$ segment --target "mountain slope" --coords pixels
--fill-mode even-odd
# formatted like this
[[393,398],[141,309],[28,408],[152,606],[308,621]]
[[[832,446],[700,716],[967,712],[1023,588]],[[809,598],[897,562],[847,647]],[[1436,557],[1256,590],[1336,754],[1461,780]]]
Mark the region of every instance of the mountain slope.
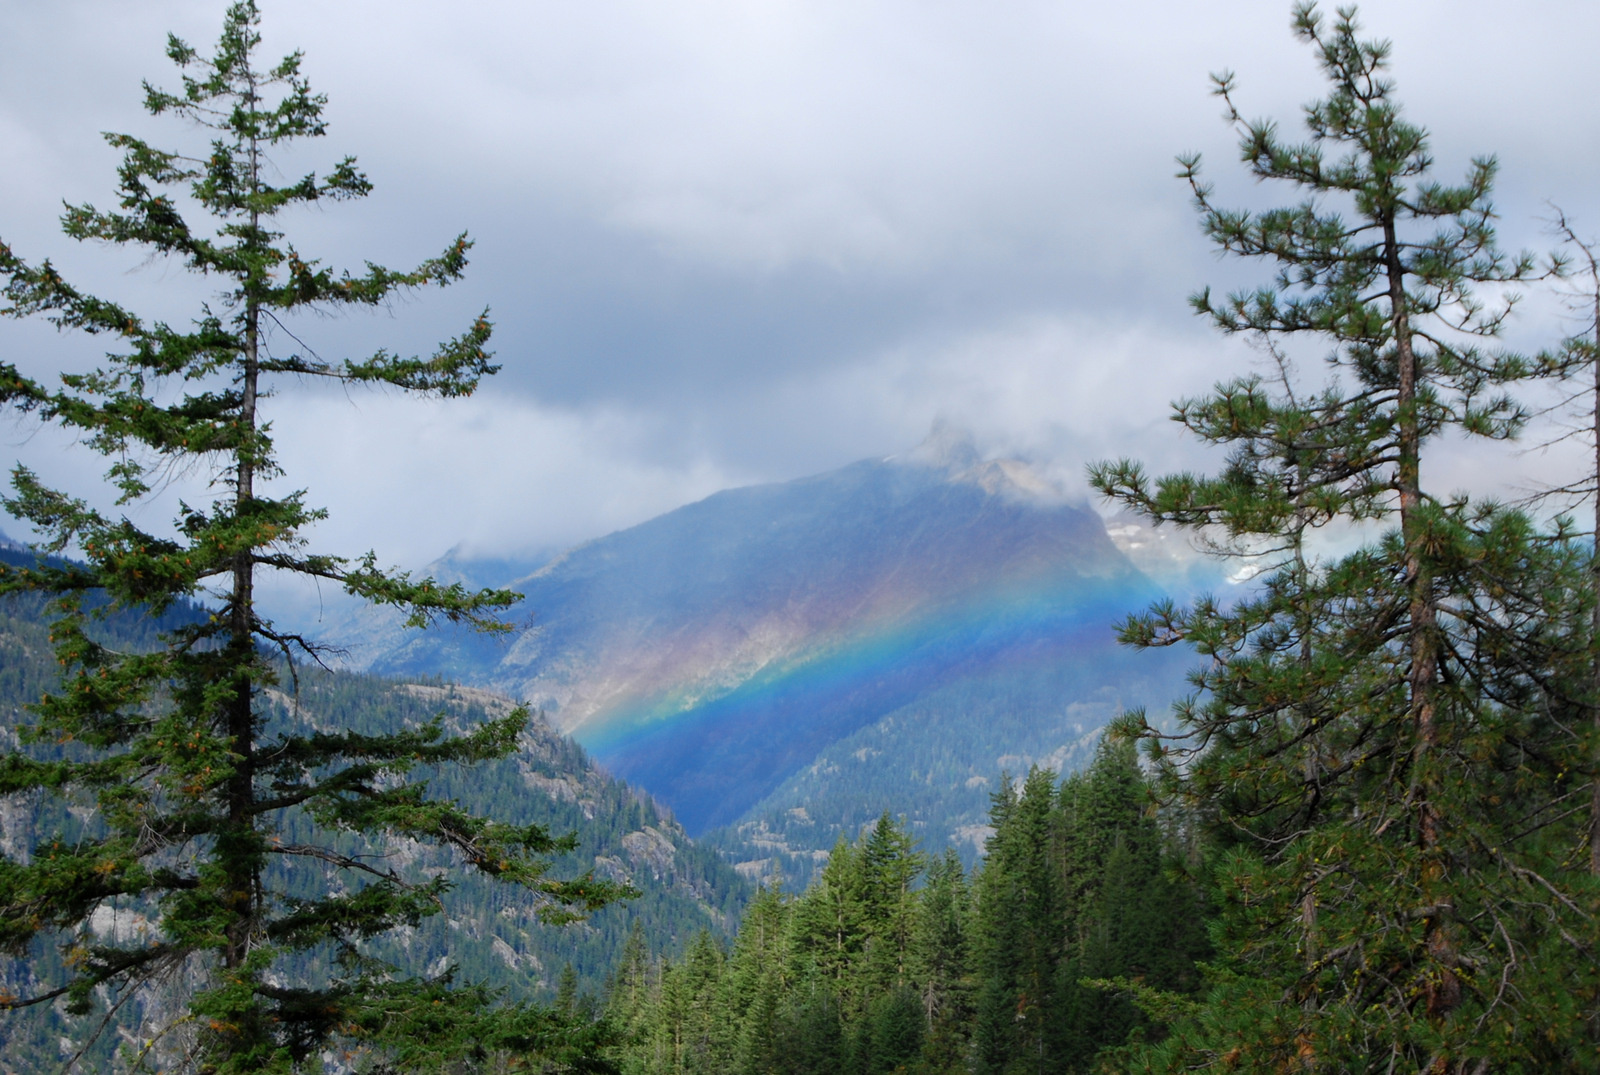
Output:
[[[805,847],[831,846],[832,833],[856,823],[865,798],[895,806],[915,782],[961,808],[936,808],[919,820],[938,841],[987,810],[987,794],[1002,769],[1050,759],[1071,764],[1070,744],[1093,734],[1122,705],[1163,705],[1181,686],[1173,661],[1159,657],[1141,664],[1115,647],[1111,623],[1159,593],[1112,542],[1097,514],[1063,497],[1017,461],[980,461],[969,447],[946,437],[906,457],[864,462],[799,481],[731,490],[571,550],[531,575],[508,584],[526,596],[519,613],[533,618],[508,644],[439,632],[407,638],[369,626],[370,667],[389,673],[437,672],[533,701],[613,771],[659,796],[693,834],[804,808],[814,823]],[[883,757],[880,766],[846,766],[834,749],[878,727],[866,758]]]
[[[556,834],[574,832],[580,847],[551,866],[556,877],[589,872],[631,883],[641,895],[571,926],[551,927],[536,920],[537,896],[519,888],[488,882],[442,854],[402,840],[361,849],[427,872],[445,870],[460,878],[443,914],[371,941],[367,951],[416,973],[437,974],[454,963],[462,981],[487,981],[517,997],[552,995],[564,966],[572,963],[583,989],[596,994],[612,972],[632,928],[638,928],[652,950],[678,950],[704,928],[726,937],[736,923],[750,889],[718,854],[692,844],[681,826],[647,797],[596,766],[579,746],[540,719],[532,720],[512,758],[433,775],[428,793],[514,823],[540,822]],[[505,713],[513,704],[502,696],[433,679],[405,682],[364,674],[301,668],[296,689],[285,680],[263,700],[264,719],[286,726],[334,727],[373,735],[419,724],[443,713],[446,725],[460,730]],[[43,599],[32,595],[0,597],[0,747],[18,749],[17,727],[29,720],[24,706],[55,686],[58,676]],[[102,1012],[74,1022],[49,1005],[0,1018],[0,1070],[58,1070],[68,1053],[57,1054],[61,1041],[80,1041]],[[52,830],[70,814],[92,838],[93,816],[82,804],[29,795],[0,796],[0,857],[27,862],[42,831]],[[107,1071],[119,1040],[138,1040],[142,1019],[153,1025],[173,1013],[170,998],[152,990],[123,1009],[84,1064]],[[202,613],[182,603],[159,620],[127,611],[108,616],[94,626],[104,641],[124,650],[155,646],[157,633]],[[51,944],[39,944],[23,959],[0,958],[0,993],[26,996],[60,969],[61,953]],[[120,921],[110,913],[96,916],[90,929],[152,928],[142,913]],[[33,556],[13,546],[0,546],[0,560],[21,565]]]

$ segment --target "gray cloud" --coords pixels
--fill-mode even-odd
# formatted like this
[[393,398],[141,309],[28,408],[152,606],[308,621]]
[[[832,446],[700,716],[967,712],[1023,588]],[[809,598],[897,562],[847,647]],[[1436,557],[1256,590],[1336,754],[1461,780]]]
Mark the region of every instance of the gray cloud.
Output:
[[[787,477],[910,446],[937,415],[969,425],[992,450],[1023,450],[1071,475],[1085,458],[1124,451],[1178,464],[1191,450],[1165,418],[1170,397],[1199,389],[1250,360],[1188,317],[1183,298],[1195,286],[1255,281],[1256,268],[1216,262],[1198,234],[1171,162],[1175,151],[1202,149],[1223,196],[1251,205],[1285,198],[1240,176],[1206,74],[1235,68],[1247,111],[1293,123],[1298,106],[1321,91],[1312,56],[1289,37],[1287,4],[1266,0],[1217,5],[911,2],[472,4],[285,0],[263,5],[268,54],[301,47],[312,82],[330,96],[330,138],[278,161],[289,175],[347,152],[357,154],[378,186],[368,203],[307,215],[290,226],[302,250],[338,262],[415,262],[466,228],[478,239],[468,282],[369,319],[307,320],[295,330],[327,355],[381,347],[421,349],[492,305],[504,373],[473,403],[440,407],[285,390],[275,419],[292,479],[335,510],[325,537],[415,564],[462,539],[494,551],[562,543],[632,522],[728,483]],[[26,257],[52,256],[73,278],[182,319],[205,288],[123,253],[71,248],[53,230],[61,199],[109,202],[115,158],[94,132],[125,128],[180,142],[186,132],[138,112],[138,81],[174,82],[161,51],[169,28],[199,45],[215,38],[218,3],[60,0],[0,7],[0,234]],[[1600,27],[1593,4],[1464,1],[1365,5],[1370,32],[1395,39],[1395,74],[1411,117],[1429,126],[1444,176],[1484,151],[1500,154],[1503,231],[1510,246],[1540,245],[1541,199],[1554,198],[1600,233],[1598,73],[1586,54]],[[0,353],[35,370],[92,362],[95,347],[10,323],[0,327]],[[89,481],[99,468],[18,427],[13,452],[70,481]],[[1551,308],[1535,301],[1517,331],[1530,342],[1550,338]]]

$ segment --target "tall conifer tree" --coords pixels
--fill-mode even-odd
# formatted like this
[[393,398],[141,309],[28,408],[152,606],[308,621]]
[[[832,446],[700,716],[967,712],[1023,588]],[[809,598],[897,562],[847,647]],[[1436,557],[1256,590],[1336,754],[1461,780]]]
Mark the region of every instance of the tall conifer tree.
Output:
[[973,925],[977,987],[974,1035],[975,1071],[1000,1072],[1019,1064],[1023,1070],[1041,1070],[1053,1031],[1055,972],[1064,941],[1059,875],[1051,853],[1057,821],[1055,773],[1034,768],[1019,788],[1006,779],[994,796],[991,820],[995,831],[986,843],[986,859],[974,885],[977,899]]
[[912,886],[923,869],[925,857],[916,850],[913,837],[885,811],[860,846],[860,861],[864,926],[870,935],[865,958],[864,975],[871,989],[878,992],[905,986],[909,978],[911,949],[916,923],[916,896]]
[[970,1016],[970,893],[960,860],[953,848],[930,863],[921,897],[912,951],[915,980],[921,984],[923,1008],[928,1029],[927,1047],[930,1063],[935,1067],[954,1067],[965,1048],[965,1036]]
[[[360,842],[394,838],[443,846],[465,867],[534,889],[554,917],[604,903],[616,889],[587,879],[563,882],[545,876],[547,855],[570,846],[539,827],[502,824],[428,798],[418,769],[502,757],[514,749],[525,712],[453,735],[439,723],[372,737],[275,718],[267,694],[308,643],[273,626],[256,603],[256,580],[264,568],[335,582],[361,598],[406,609],[413,626],[441,617],[494,629],[493,615],[515,597],[380,572],[371,555],[354,562],[307,551],[303,530],[322,516],[295,493],[272,495],[263,483],[279,474],[265,403],[285,377],[374,385],[437,396],[465,396],[493,371],[485,315],[426,358],[378,353],[337,363],[317,357],[281,328],[293,313],[376,306],[401,292],[458,281],[471,243],[463,236],[414,269],[337,272],[302,256],[278,228],[286,210],[362,197],[371,186],[349,157],[322,173],[275,184],[270,155],[290,142],[324,134],[323,99],[301,75],[299,53],[263,68],[254,0],[232,5],[212,57],[170,37],[167,53],[183,74],[175,93],[146,86],[146,108],[196,125],[209,139],[198,151],[165,150],[128,134],[107,137],[123,153],[116,210],[69,205],[62,222],[69,237],[134,247],[221,284],[188,328],[170,326],[73,288],[48,261],[34,266],[0,242],[5,316],[36,316],[113,343],[103,367],[47,385],[0,365],[0,400],[70,430],[113,461],[109,474],[123,505],[146,497],[165,474],[208,472],[218,496],[207,507],[184,506],[171,532],[155,532],[47,486],[20,466],[4,507],[45,534],[45,550],[81,554],[83,563],[44,559],[30,569],[0,568],[0,590],[53,593],[63,686],[35,705],[20,748],[0,757],[0,794],[51,794],[95,817],[86,839],[43,833],[27,857],[0,861],[0,943],[20,958],[41,942],[65,946],[69,976],[32,996],[4,998],[0,1007],[18,1008],[63,998],[83,1010],[104,986],[115,1000],[141,985],[200,983],[187,1000],[191,1055],[206,1072],[289,1071],[335,1039],[365,1041],[411,1071],[498,1046],[531,1049],[553,1032],[544,1015],[495,1007],[484,990],[452,988],[448,976],[414,982],[366,958],[362,940],[438,912],[450,873],[412,877],[359,852]],[[174,609],[194,598],[202,611],[151,652],[115,652],[96,641],[95,608]],[[149,941],[96,932],[91,922],[101,908],[145,913],[156,925]],[[273,882],[285,862],[327,871],[320,895],[292,897]],[[331,973],[296,982],[289,977],[308,955],[333,960]]]
[[[1542,538],[1522,515],[1437,494],[1424,480],[1423,461],[1447,433],[1507,439],[1526,417],[1503,387],[1529,374],[1530,364],[1492,348],[1511,306],[1484,302],[1473,291],[1532,278],[1533,259],[1500,254],[1492,227],[1493,159],[1476,159],[1459,186],[1435,181],[1426,132],[1403,119],[1386,72],[1388,44],[1361,40],[1350,8],[1328,25],[1311,3],[1294,8],[1294,32],[1316,52],[1331,92],[1305,108],[1308,141],[1287,142],[1272,121],[1245,121],[1235,108],[1232,75],[1215,79],[1252,176],[1296,187],[1305,200],[1261,213],[1218,208],[1194,157],[1180,159],[1208,234],[1223,251],[1269,262],[1270,282],[1221,301],[1202,291],[1193,304],[1222,331],[1255,336],[1281,367],[1277,385],[1249,376],[1177,405],[1175,418],[1204,441],[1230,447],[1226,469],[1213,479],[1183,473],[1153,482],[1131,461],[1093,467],[1098,489],[1164,523],[1211,528],[1248,549],[1273,549],[1276,560],[1256,594],[1234,606],[1161,607],[1129,623],[1123,637],[1136,646],[1189,642],[1210,662],[1193,676],[1200,697],[1180,707],[1177,740],[1135,720],[1124,729],[1150,737],[1171,788],[1187,797],[1217,843],[1225,972],[1202,1016],[1168,1042],[1163,1063],[1245,1069],[1471,1071],[1514,1060],[1568,1064],[1594,997],[1594,919],[1568,865],[1576,830],[1572,770],[1588,757],[1577,737],[1585,632],[1581,555],[1561,536]],[[1309,554],[1309,530],[1332,521],[1393,524],[1376,545],[1333,562]],[[1299,338],[1321,342],[1338,377],[1314,392],[1299,389],[1288,349]]]
[[1592,597],[1590,674],[1591,690],[1591,788],[1589,818],[1589,870],[1600,878],[1600,243],[1580,238],[1566,214],[1558,210],[1554,228],[1575,256],[1576,276],[1583,281],[1577,292],[1568,296],[1570,308],[1583,325],[1579,333],[1565,340],[1557,351],[1542,356],[1545,370],[1565,378],[1581,380],[1573,399],[1585,401],[1578,408],[1583,426],[1571,431],[1589,439],[1589,464],[1583,475],[1573,482],[1541,493],[1539,499],[1556,498],[1573,501],[1591,500],[1588,531],[1593,556],[1590,567],[1590,588]]

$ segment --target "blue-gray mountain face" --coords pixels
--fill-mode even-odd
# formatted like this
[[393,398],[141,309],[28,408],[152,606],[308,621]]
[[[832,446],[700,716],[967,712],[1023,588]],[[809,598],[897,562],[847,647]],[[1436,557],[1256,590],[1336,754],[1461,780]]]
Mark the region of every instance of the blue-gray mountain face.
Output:
[[1118,548],[1095,512],[1067,500],[1018,462],[986,462],[948,445],[792,482],[732,490],[573,549],[510,586],[526,595],[517,615],[532,618],[509,642],[446,632],[368,634],[374,672],[438,674],[533,701],[607,767],[670,806],[691,834],[709,836],[754,874],[778,857],[800,876],[818,854],[886,809],[905,814],[934,852],[955,839],[969,854],[981,841],[983,820],[1002,772],[1024,773],[1031,763],[1071,769],[1086,758],[1100,728],[1123,707],[1162,709],[1182,690],[1183,656],[1128,652],[1115,644],[1113,624],[1159,594]]

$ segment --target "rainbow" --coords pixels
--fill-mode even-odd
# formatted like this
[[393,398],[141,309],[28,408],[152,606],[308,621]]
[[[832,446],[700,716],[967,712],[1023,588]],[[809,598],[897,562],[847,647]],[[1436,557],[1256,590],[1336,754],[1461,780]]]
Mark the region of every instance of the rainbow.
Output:
[[1079,662],[1114,648],[1114,623],[1155,594],[1126,576],[1089,580],[1075,575],[1020,584],[1015,582],[839,631],[769,663],[743,681],[711,697],[685,702],[686,689],[670,686],[595,713],[573,735],[610,770],[668,802],[692,834],[732,821],[834,742],[929,693],[962,679],[984,679],[1053,662]]

